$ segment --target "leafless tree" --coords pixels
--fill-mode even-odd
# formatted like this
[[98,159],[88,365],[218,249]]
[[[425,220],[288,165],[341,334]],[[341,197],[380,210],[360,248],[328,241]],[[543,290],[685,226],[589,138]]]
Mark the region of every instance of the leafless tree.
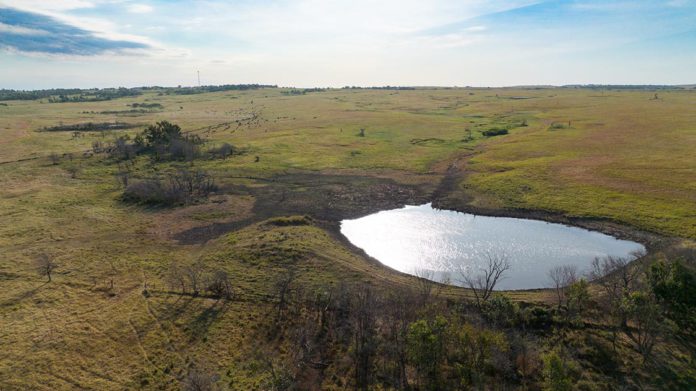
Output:
[[228,274],[224,271],[220,270],[216,270],[207,276],[207,282],[206,287],[207,291],[211,293],[214,297],[220,298],[231,299],[233,296],[233,289]]
[[[629,264],[639,258],[644,256],[645,252],[634,252],[628,257],[616,257],[610,256],[594,259],[588,277],[603,288],[605,295],[605,303],[609,310],[615,310],[620,308],[619,304],[633,292],[637,289],[637,279],[641,271],[639,268]],[[620,325],[625,326],[626,321],[624,315],[620,315]]]
[[384,323],[386,334],[385,342],[383,346],[384,351],[389,360],[394,363],[394,368],[391,376],[393,384],[400,390],[409,389],[407,371],[407,341],[406,341],[408,329],[415,313],[414,308],[417,306],[418,300],[416,293],[407,287],[402,288],[396,288],[385,301],[384,312],[386,319]]
[[52,165],[57,165],[60,161],[60,157],[57,153],[53,152],[49,154],[48,158]]
[[485,255],[486,266],[480,269],[481,273],[473,276],[468,269],[463,265],[458,265],[459,273],[462,279],[461,282],[472,291],[475,297],[477,307],[481,308],[482,303],[487,302],[490,298],[496,285],[511,266],[507,254],[489,253]]
[[372,290],[369,286],[363,286],[358,289],[354,299],[351,314],[353,329],[353,342],[352,357],[354,362],[355,372],[356,388],[367,391],[370,388],[372,376],[372,368],[373,362],[377,348],[377,298]]
[[183,386],[183,390],[188,391],[211,391],[220,389],[216,385],[216,377],[201,370],[196,368],[192,368],[189,372],[184,382]]
[[105,147],[103,142],[98,140],[96,140],[92,142],[92,149],[93,153],[97,154],[103,152]]
[[196,198],[206,196],[217,188],[212,177],[207,173],[203,171],[198,171],[180,170],[176,173],[169,176],[169,183],[166,189],[168,198],[182,203],[189,203]]
[[427,303],[429,300],[433,292],[433,290],[436,284],[433,282],[435,277],[435,271],[425,268],[417,268],[414,270],[414,274],[417,278],[416,283],[416,287],[420,297],[422,303]]
[[277,310],[277,320],[280,320],[287,306],[290,293],[292,289],[292,284],[295,280],[297,276],[295,270],[291,268],[288,268],[276,278],[274,285],[273,284],[274,293],[278,300],[276,304]]
[[180,289],[182,294],[186,294],[187,287],[186,280],[186,276],[184,270],[178,264],[173,262],[170,265],[169,269],[167,273],[167,281],[171,290]]
[[613,330],[613,345],[616,350],[617,334],[617,329],[628,331],[628,315],[626,306],[624,305],[628,300],[633,292],[637,291],[637,280],[641,270],[630,263],[635,260],[643,256],[645,252],[634,252],[631,256],[626,258],[609,256],[607,257],[594,259],[588,277],[602,288],[604,294],[600,303],[604,308],[604,313],[609,315],[615,323]]
[[36,269],[38,274],[41,276],[45,276],[48,278],[48,282],[52,282],[52,272],[57,268],[57,264],[54,261],[52,257],[46,254],[39,254],[35,260]]
[[198,296],[200,292],[201,285],[203,273],[203,268],[201,262],[196,262],[183,268],[183,271],[188,281],[190,287],[194,296]]
[[69,165],[71,166],[66,167],[66,171],[70,174],[71,178],[74,179],[76,178],[78,173],[79,173],[80,169],[79,167],[74,165]]
[[548,275],[552,282],[552,285],[556,292],[558,303],[558,307],[559,311],[566,298],[566,288],[577,281],[578,272],[576,266],[572,265],[564,265],[562,266],[556,266],[549,270]]

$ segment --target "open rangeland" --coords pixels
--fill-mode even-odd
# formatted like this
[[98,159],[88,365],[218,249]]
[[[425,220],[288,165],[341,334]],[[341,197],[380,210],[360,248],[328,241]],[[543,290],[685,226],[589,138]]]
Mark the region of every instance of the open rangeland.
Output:
[[[693,249],[696,238],[696,89],[663,90],[592,88],[333,89],[316,91],[266,88],[185,95],[152,88],[141,95],[98,102],[5,101],[0,111],[0,389],[177,389],[194,370],[212,374],[217,386],[233,389],[279,389],[281,371],[304,389],[346,389],[357,381],[349,363],[354,352],[337,337],[303,361],[297,359],[297,326],[316,315],[308,307],[291,304],[345,283],[360,284],[386,294],[401,289],[423,291],[423,280],[387,269],[350,244],[338,231],[339,221],[406,204],[431,202],[440,207],[486,214],[531,217],[580,225],[644,243],[650,252],[638,265]],[[566,346],[584,389],[687,389],[695,385],[694,341],[671,329],[659,333],[650,359],[645,362],[629,337],[612,331],[593,305],[574,324],[543,332],[525,329],[522,337],[535,353],[536,363],[513,370],[512,380],[489,372],[492,384],[513,384],[535,390],[543,378],[540,356],[558,345]],[[202,138],[199,158],[155,161],[150,153],[121,159],[103,151],[119,137],[133,138],[158,120],[178,124],[186,135]],[[131,184],[183,170],[202,170],[214,179],[216,191],[179,207],[147,204],[124,200],[124,176]],[[224,270],[233,286],[234,298],[226,300],[201,294],[182,294],[172,280],[172,265],[197,266],[199,275]],[[506,292],[519,308],[553,309],[555,297],[551,290]],[[433,303],[425,312],[469,302],[471,293],[460,288],[438,286],[431,292]],[[47,256],[56,264],[50,280],[36,274],[36,258]],[[279,294],[289,269],[294,276],[291,303]],[[222,159],[209,152],[229,143],[235,151]],[[592,284],[589,291],[597,298],[602,289]],[[376,389],[391,388],[383,378]]]

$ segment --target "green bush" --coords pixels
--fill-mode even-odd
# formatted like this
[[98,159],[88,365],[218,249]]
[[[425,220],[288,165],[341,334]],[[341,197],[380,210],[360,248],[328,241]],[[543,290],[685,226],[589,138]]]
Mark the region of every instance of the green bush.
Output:
[[483,315],[491,322],[498,326],[505,327],[512,327],[517,323],[519,316],[519,308],[517,304],[511,301],[509,297],[505,295],[495,295],[492,299],[484,303],[482,307]]
[[482,135],[486,137],[490,137],[509,134],[508,133],[510,132],[506,129],[502,128],[492,128],[488,130],[482,131]]
[[547,308],[539,306],[534,306],[525,309],[522,314],[522,318],[525,325],[530,328],[537,329],[545,329],[551,326],[553,322],[553,315]]
[[553,351],[543,356],[544,368],[543,372],[544,376],[544,390],[553,391],[571,391],[573,388],[573,380],[569,363],[562,359],[558,353]]

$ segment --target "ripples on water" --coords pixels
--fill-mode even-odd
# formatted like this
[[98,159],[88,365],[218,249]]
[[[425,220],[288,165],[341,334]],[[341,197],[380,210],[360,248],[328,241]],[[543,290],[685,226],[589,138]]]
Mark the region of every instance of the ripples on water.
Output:
[[499,283],[497,289],[526,289],[549,287],[549,279],[547,273],[553,266],[575,264],[581,272],[586,271],[595,257],[613,256],[626,257],[632,252],[646,250],[641,244],[612,237],[601,233],[564,225],[525,219],[479,216],[451,211],[433,209],[429,203],[421,206],[409,206],[399,209],[379,212],[362,218],[342,221],[341,232],[355,245],[384,264],[399,271],[414,274],[419,270],[429,270],[434,272],[437,280],[449,276],[454,284],[458,284],[460,267],[476,274],[482,265],[487,254],[507,254],[512,267],[506,274],[506,278]]

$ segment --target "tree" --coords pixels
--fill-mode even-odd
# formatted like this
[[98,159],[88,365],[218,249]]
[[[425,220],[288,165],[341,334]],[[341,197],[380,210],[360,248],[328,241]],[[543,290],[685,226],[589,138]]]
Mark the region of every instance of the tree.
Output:
[[626,328],[626,314],[624,313],[622,303],[627,298],[637,289],[636,283],[641,270],[637,267],[630,265],[630,263],[644,255],[644,252],[634,252],[631,256],[626,258],[609,256],[604,258],[594,258],[589,274],[590,279],[602,287],[605,293],[603,304],[607,313],[614,317],[619,327]]
[[445,334],[447,327],[447,321],[443,316],[439,315],[430,320],[422,319],[411,323],[408,329],[407,340],[407,352],[409,360],[415,367],[419,381],[423,388],[429,390],[435,390],[440,389],[440,381],[441,367],[445,357]]
[[679,260],[669,263],[661,261],[652,264],[649,271],[648,278],[652,292],[663,308],[668,317],[675,321],[681,331],[690,332],[692,333],[696,331],[696,274],[686,266]]
[[182,132],[180,127],[167,121],[161,121],[149,126],[142,132],[142,136],[147,146],[153,146],[157,144],[169,144],[172,140],[181,138]]
[[184,275],[187,279],[192,291],[193,296],[197,296],[200,294],[201,282],[203,274],[203,268],[201,262],[196,262],[183,268],[182,271]]
[[503,333],[490,330],[477,328],[470,324],[450,325],[449,333],[451,341],[448,345],[448,363],[454,370],[457,380],[456,389],[468,389],[473,388],[484,389],[485,374],[492,369],[499,370],[492,361],[496,353],[508,350],[508,344]]
[[192,368],[189,372],[183,384],[183,390],[188,391],[210,391],[219,390],[216,384],[216,380],[217,376],[212,375],[201,370],[196,368]]
[[544,390],[551,391],[571,391],[573,388],[573,381],[568,363],[561,358],[557,352],[553,351],[543,356],[544,366],[543,375],[544,373]]
[[488,301],[497,283],[503,276],[505,272],[509,270],[511,266],[507,255],[503,254],[499,254],[487,253],[485,257],[487,263],[485,267],[481,269],[481,273],[473,277],[463,265],[458,266],[459,272],[462,278],[462,282],[473,292],[476,302],[478,308],[481,309],[484,302]]
[[391,294],[387,299],[388,305],[384,306],[386,317],[384,324],[386,328],[385,342],[382,346],[388,361],[394,364],[391,375],[391,382],[396,389],[402,390],[409,389],[408,385],[407,368],[407,334],[414,308],[419,301],[413,291],[408,288],[398,288],[391,292]]
[[590,300],[589,289],[589,283],[583,278],[574,282],[568,286],[566,295],[567,301],[567,313],[568,317],[582,315]]
[[274,292],[277,299],[276,308],[277,306],[277,314],[276,321],[280,320],[287,306],[289,294],[291,293],[292,285],[297,276],[295,270],[291,268],[289,268],[277,277],[273,286]]
[[48,282],[52,282],[52,273],[58,266],[54,261],[52,257],[44,253],[42,253],[35,259],[35,263],[37,272],[40,276],[45,276],[48,278]]
[[56,165],[59,164],[60,160],[60,156],[56,153],[55,152],[51,152],[49,155],[49,159],[52,165]]
[[420,296],[422,303],[427,303],[431,296],[435,285],[433,281],[435,273],[432,270],[424,268],[418,268],[414,270],[414,274],[417,278],[416,282],[416,286]]
[[233,290],[228,274],[224,271],[220,270],[216,270],[208,276],[207,281],[207,291],[211,293],[214,297],[219,298],[231,299],[234,295]]
[[644,292],[635,292],[625,299],[623,306],[629,320],[630,320],[633,327],[625,329],[626,334],[636,345],[637,350],[643,357],[644,362],[650,356],[653,347],[656,341],[661,327],[659,307],[652,296]]
[[78,173],[79,173],[80,169],[78,166],[72,164],[66,167],[66,171],[70,174],[71,178],[74,179],[76,178]]
[[372,291],[367,285],[358,290],[354,301],[352,314],[353,332],[354,330],[352,355],[355,366],[355,370],[356,388],[367,391],[370,387],[372,374],[372,367],[374,358],[377,348],[376,318],[377,304],[376,299]]
[[548,275],[552,282],[552,286],[556,292],[558,309],[560,310],[566,299],[566,291],[569,286],[577,280],[577,267],[573,265],[564,265],[562,266],[556,266],[549,270]]

